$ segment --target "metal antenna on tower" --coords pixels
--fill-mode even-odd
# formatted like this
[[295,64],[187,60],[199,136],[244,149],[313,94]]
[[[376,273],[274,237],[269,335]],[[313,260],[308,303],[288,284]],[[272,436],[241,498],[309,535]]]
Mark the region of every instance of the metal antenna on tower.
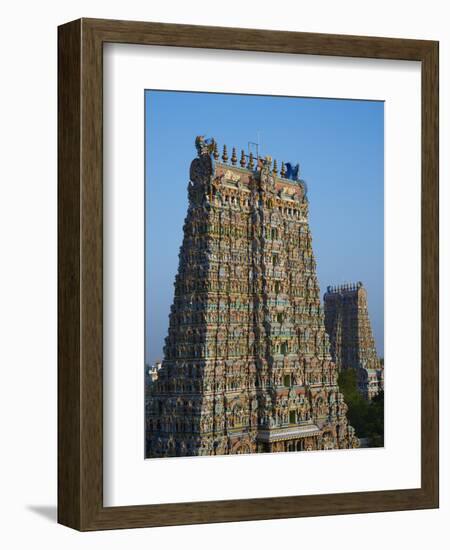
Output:
[[255,146],[256,157],[257,161],[260,157],[259,153],[260,139],[260,133],[258,130],[257,135],[257,141],[255,142],[249,141],[248,144],[248,151],[250,154],[251,150],[251,146]]

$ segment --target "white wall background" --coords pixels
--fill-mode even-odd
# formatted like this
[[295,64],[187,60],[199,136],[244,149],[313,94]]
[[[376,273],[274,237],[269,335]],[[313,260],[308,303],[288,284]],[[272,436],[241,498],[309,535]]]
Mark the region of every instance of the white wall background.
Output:
[[[450,114],[448,98],[450,94],[450,39],[447,8],[445,0],[360,2],[356,0],[278,1],[270,5],[255,1],[206,2],[202,0],[153,2],[82,0],[60,3],[42,0],[10,3],[2,11],[1,53],[0,150],[0,236],[2,267],[0,274],[0,351],[1,355],[0,412],[1,423],[0,484],[0,541],[5,548],[97,548],[103,546],[110,548],[170,548],[180,544],[183,548],[240,548],[248,545],[269,548],[280,546],[349,549],[391,547],[398,543],[410,549],[429,547],[445,548],[448,537],[447,525],[450,518],[450,377],[448,372],[450,345],[446,335],[450,328],[450,294],[447,282],[450,278],[450,195],[449,186]],[[441,289],[441,510],[330,517],[80,534],[56,524],[56,25],[81,16],[335,33],[435,39],[441,42]]]

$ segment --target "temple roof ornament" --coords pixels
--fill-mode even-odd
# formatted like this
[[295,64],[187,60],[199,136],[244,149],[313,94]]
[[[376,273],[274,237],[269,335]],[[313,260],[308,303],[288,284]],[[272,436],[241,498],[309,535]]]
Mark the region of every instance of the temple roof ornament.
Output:
[[[203,136],[197,136],[195,140],[195,145],[199,156],[207,155],[211,156],[211,160],[218,161],[219,157],[218,145],[214,138],[206,138]],[[254,152],[249,152],[248,156],[242,148],[239,163],[242,168],[246,168],[251,171],[254,171],[255,167],[259,170],[263,168],[269,161],[272,166],[272,157],[268,156],[263,157],[258,155],[255,160]],[[300,179],[300,165],[282,161],[279,174],[281,178],[290,180],[302,183],[305,187],[306,194],[306,185],[304,181]],[[224,143],[221,161],[226,165],[229,159],[228,154],[227,145]],[[235,167],[238,163],[236,147],[232,147],[231,164]],[[271,171],[275,177],[278,173],[278,165],[275,158]]]
[[226,145],[223,146],[223,150],[222,159],[224,163],[226,163],[228,162],[228,158],[227,147]]
[[196,137],[195,141],[195,145],[197,150],[198,156],[204,155],[207,154],[211,154],[214,150],[215,145],[215,141],[214,138],[209,138],[205,139],[205,136],[201,135]]
[[217,161],[219,159],[219,155],[217,142],[214,141],[214,146],[213,155],[215,160]]
[[295,166],[289,162],[287,163],[286,164],[286,173],[284,177],[287,179],[291,179],[295,181],[299,181],[300,171],[300,165],[297,163]]
[[356,282],[350,283],[344,283],[340,285],[331,286],[327,286],[327,293],[337,293],[352,292],[357,290],[363,287],[363,283],[360,281]]
[[253,154],[254,153],[250,152],[249,157],[248,168],[251,170],[253,170],[255,166],[255,164]]

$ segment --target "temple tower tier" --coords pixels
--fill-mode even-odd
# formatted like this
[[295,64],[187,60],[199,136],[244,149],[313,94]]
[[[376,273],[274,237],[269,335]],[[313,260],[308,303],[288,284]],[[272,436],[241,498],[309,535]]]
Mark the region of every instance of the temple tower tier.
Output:
[[[146,400],[146,448],[148,457],[315,450],[359,447],[359,442],[346,417],[347,407],[337,385],[338,371],[331,358],[329,341],[325,328],[308,219],[308,203],[305,184],[299,177],[299,167],[283,162],[281,172],[269,157],[259,158],[224,147],[221,157],[215,141],[197,137],[196,144],[198,155],[191,164],[188,188],[189,205],[186,217],[162,366]],[[228,163],[228,150],[233,152]]]

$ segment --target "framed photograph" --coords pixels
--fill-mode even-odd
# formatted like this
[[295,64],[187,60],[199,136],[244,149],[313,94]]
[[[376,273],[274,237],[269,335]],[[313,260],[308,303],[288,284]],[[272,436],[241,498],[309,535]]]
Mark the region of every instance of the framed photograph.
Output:
[[81,531],[432,508],[438,507],[438,42],[429,41],[86,19],[59,26],[58,93],[59,346],[58,357],[58,522]]

